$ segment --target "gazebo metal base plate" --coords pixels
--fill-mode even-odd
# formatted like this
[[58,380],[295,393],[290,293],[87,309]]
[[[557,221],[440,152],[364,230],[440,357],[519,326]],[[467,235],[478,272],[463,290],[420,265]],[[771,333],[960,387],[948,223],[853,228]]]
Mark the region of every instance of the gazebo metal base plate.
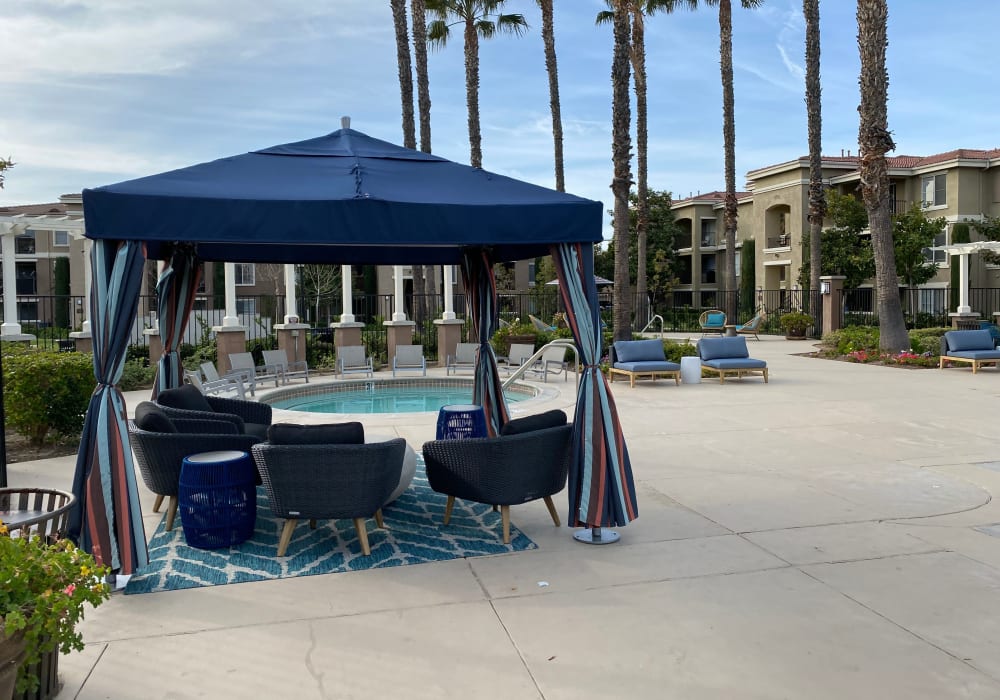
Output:
[[573,538],[577,541],[589,544],[599,545],[615,543],[620,540],[619,532],[605,528],[585,528],[577,530],[573,533]]

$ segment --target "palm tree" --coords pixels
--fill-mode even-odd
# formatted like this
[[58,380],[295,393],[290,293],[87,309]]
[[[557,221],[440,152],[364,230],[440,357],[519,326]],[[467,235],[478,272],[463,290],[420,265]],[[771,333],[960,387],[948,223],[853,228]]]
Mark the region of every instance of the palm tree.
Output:
[[806,68],[805,83],[810,176],[808,221],[809,225],[810,276],[810,310],[815,318],[820,312],[821,234],[826,212],[826,197],[823,189],[822,168],[820,53],[819,0],[803,0],[803,11],[806,29],[805,46]]
[[[430,112],[431,104],[427,63],[426,0],[411,0],[411,10],[413,26],[413,52],[416,71],[420,138],[420,151],[427,153],[431,153],[431,139]],[[427,265],[421,267],[427,298],[432,299],[436,296],[436,279],[433,266]]]
[[[696,9],[698,0],[626,0],[624,7],[631,16],[630,60],[633,73],[634,90],[636,97],[636,130],[637,160],[636,249],[637,253],[636,298],[640,307],[636,312],[643,321],[648,314],[647,261],[647,244],[649,220],[648,187],[648,150],[646,56],[644,34],[644,19],[660,11],[671,13],[680,5],[686,5],[690,9]],[[598,25],[613,22],[613,9],[598,13],[596,21]],[[613,0],[606,0],[608,7],[613,8]]]
[[[737,204],[735,182],[735,129],[732,51],[732,15],[731,10],[732,0],[705,0],[710,6],[719,6],[721,74],[723,93],[723,126],[726,194],[725,195],[724,232],[726,243],[725,286],[727,293],[726,312],[735,318],[736,312],[736,294],[735,241],[737,225]],[[755,9],[763,4],[763,0],[739,0],[744,9]]]
[[880,334],[880,349],[889,352],[898,352],[911,349],[901,305],[893,244],[886,153],[896,148],[887,124],[887,98],[888,76],[886,66],[887,28],[887,0],[857,0],[858,43],[860,58],[859,148],[860,152],[859,170],[863,197],[867,212],[876,267],[876,289]]
[[465,64],[470,160],[471,165],[476,168],[482,168],[482,156],[479,111],[479,62],[478,49],[479,39],[490,39],[500,32],[521,36],[528,26],[522,14],[499,14],[507,0],[426,0],[426,9],[435,19],[427,25],[427,38],[432,46],[444,46],[449,38],[452,24],[461,24],[464,29]]
[[613,217],[615,255],[613,336],[614,340],[627,340],[631,338],[631,298],[629,274],[629,218],[628,199],[631,187],[630,158],[631,153],[630,124],[631,119],[629,95],[630,68],[631,20],[627,8],[628,0],[612,0],[614,46],[611,73],[613,92],[612,125],[612,152],[614,173],[611,188],[614,196]]
[[542,33],[544,48],[546,69],[549,81],[550,106],[554,147],[555,183],[556,191],[565,192],[563,150],[563,136],[560,105],[557,61],[555,49],[553,18],[553,0],[536,0],[542,14]]

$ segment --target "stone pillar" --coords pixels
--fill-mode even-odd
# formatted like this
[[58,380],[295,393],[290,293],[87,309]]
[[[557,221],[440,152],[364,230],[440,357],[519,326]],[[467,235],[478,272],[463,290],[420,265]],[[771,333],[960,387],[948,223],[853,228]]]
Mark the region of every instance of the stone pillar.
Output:
[[308,324],[294,323],[286,323],[273,325],[276,332],[279,349],[284,350],[290,363],[306,361],[307,334],[310,327]]
[[330,325],[334,329],[334,343],[336,348],[363,345],[362,336],[363,323],[348,322],[331,323]]
[[155,367],[162,355],[163,348],[158,328],[144,329],[143,333],[147,338],[150,367]]
[[[224,265],[225,287],[225,315],[222,322],[222,327],[227,328],[239,328],[242,330],[238,316],[237,309],[235,283],[235,264],[226,262]],[[225,365],[228,367],[228,358]]]
[[394,358],[397,345],[403,345],[412,344],[415,321],[386,321],[382,324],[387,327],[387,340],[388,362],[390,367]]
[[220,375],[224,374],[232,368],[229,361],[229,354],[246,352],[246,329],[241,326],[218,326],[213,328],[216,334],[217,348],[217,368]]
[[843,290],[845,276],[835,275],[820,276],[820,284],[822,304],[823,327],[821,331],[823,335],[841,328],[842,324]]
[[439,355],[438,364],[439,367],[446,367],[447,361],[447,355],[456,355],[456,346],[461,340],[461,333],[464,322],[462,319],[451,319],[444,318],[440,319],[436,319],[432,322],[437,326],[438,350]]
[[92,338],[90,333],[73,333],[69,334],[74,341],[75,345],[75,350],[78,352],[85,352],[89,353],[93,351]]

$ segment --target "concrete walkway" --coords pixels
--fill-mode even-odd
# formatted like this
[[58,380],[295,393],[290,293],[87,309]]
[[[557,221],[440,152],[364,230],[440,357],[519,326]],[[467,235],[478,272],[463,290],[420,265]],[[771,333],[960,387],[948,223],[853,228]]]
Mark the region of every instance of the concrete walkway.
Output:
[[[1000,454],[996,434],[1000,371],[916,370],[857,365],[799,357],[811,344],[766,338],[749,342],[752,354],[769,361],[771,382],[755,378],[676,386],[670,381],[613,384],[636,477],[640,518],[621,531],[621,543],[600,547],[577,544],[568,528],[554,528],[541,501],[512,508],[512,519],[540,548],[528,552],[387,569],[130,596],[117,594],[82,624],[87,648],[60,661],[65,686],[58,698],[475,698],[573,700],[588,698],[771,699],[1000,698],[1000,508],[990,499],[1000,491]],[[417,448],[433,435],[433,414],[365,418],[367,432],[395,432]],[[11,484],[69,486],[74,459],[11,465]],[[545,398],[518,411],[574,406],[572,384],[556,379]],[[160,517],[146,509],[146,528],[151,535]]]

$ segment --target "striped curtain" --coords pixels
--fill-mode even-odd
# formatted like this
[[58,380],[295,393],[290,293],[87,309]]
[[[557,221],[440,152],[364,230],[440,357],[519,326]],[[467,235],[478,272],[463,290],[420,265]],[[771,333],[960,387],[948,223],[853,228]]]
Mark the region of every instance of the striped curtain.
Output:
[[91,253],[92,277],[91,310],[93,361],[97,385],[91,398],[85,420],[73,483],[73,492],[78,500],[70,519],[69,535],[80,547],[94,556],[98,563],[109,567],[117,574],[131,574],[148,562],[148,552],[139,501],[135,470],[127,432],[126,411],[122,394],[117,385],[122,375],[130,332],[136,316],[144,262],[142,244],[135,241],[94,240]]
[[158,323],[163,352],[158,362],[157,375],[151,396],[154,400],[160,391],[181,386],[183,378],[183,370],[179,350],[195,299],[195,294],[202,277],[202,269],[196,257],[194,247],[188,244],[177,244],[174,250],[169,263],[160,274],[156,287],[158,302]]
[[569,480],[570,519],[575,526],[609,527],[626,525],[638,516],[636,497],[631,467],[615,404],[605,377],[598,367],[601,354],[601,335],[599,309],[593,266],[593,247],[589,244],[561,244],[551,248],[568,323],[581,356],[582,371],[574,421],[574,432]]
[[503,393],[495,354],[489,341],[498,328],[499,313],[493,262],[487,250],[478,248],[465,251],[461,268],[467,299],[468,312],[473,325],[477,329],[479,348],[477,355],[474,383],[473,403],[483,407],[490,436],[499,435],[500,430],[509,420],[509,413]]

